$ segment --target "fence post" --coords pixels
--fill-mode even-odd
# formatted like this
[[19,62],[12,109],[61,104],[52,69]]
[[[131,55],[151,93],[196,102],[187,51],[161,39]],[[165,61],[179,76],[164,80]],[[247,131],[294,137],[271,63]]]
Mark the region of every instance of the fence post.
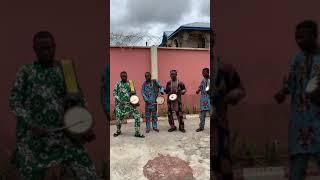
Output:
[[[152,78],[158,80],[158,60],[157,51],[157,47],[153,45],[150,49],[151,53],[150,52],[151,56],[151,72]],[[157,103],[157,114],[159,114],[159,106]]]
[[158,63],[157,48],[156,46],[152,46],[150,50],[151,52],[151,71],[152,77],[153,79],[157,79],[158,81]]

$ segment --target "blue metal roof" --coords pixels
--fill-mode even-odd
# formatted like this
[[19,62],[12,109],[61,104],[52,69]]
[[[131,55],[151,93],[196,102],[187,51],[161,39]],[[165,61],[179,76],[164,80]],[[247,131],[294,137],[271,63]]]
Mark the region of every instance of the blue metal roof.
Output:
[[164,34],[165,35],[168,37],[175,31],[165,31]]
[[198,30],[209,31],[210,29],[210,23],[196,22],[195,23],[191,23],[180,26],[179,28],[168,36],[168,39],[172,38],[175,35],[179,32],[183,30]]
[[210,28],[210,23],[198,22],[194,22],[196,23],[191,23],[180,26],[183,27],[197,27],[200,28],[198,27],[205,28]]

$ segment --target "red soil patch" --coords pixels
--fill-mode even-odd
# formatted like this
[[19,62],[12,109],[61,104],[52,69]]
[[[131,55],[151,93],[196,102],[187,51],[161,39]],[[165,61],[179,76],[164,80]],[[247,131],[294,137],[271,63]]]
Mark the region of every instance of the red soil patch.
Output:
[[190,168],[189,163],[177,157],[172,157],[168,155],[164,155],[158,154],[160,155],[152,160],[149,160],[147,164],[143,167],[144,176],[148,178],[148,180],[191,180],[193,179],[193,175],[191,167]]

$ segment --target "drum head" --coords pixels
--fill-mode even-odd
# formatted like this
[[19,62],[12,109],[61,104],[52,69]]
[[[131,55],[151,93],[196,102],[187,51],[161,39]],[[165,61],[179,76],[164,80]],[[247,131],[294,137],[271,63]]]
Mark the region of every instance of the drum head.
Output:
[[130,102],[133,104],[138,104],[139,100],[139,97],[135,95],[134,95],[130,97]]
[[93,120],[92,116],[85,108],[81,107],[74,107],[70,109],[65,113],[64,120],[65,126],[72,126],[67,129],[67,130],[72,133],[79,134],[85,133],[86,132],[91,128],[93,124]]
[[169,100],[173,101],[177,99],[177,95],[176,94],[172,94],[169,96]]
[[160,96],[158,96],[156,100],[157,104],[161,104],[160,105],[164,103],[165,100],[164,97]]
[[318,77],[315,77],[310,80],[309,81],[307,85],[305,90],[306,92],[306,93],[310,94],[314,92],[318,87]]

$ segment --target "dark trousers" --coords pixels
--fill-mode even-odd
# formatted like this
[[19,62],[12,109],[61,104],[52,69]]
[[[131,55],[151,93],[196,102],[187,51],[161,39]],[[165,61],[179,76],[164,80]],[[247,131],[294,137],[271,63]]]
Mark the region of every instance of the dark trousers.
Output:
[[[184,126],[183,115],[182,111],[177,111],[176,114],[177,117],[179,122],[179,129],[184,129]],[[174,111],[170,110],[172,111],[168,111],[168,118],[169,124],[171,128],[175,128],[176,127],[174,121],[173,115]]]

